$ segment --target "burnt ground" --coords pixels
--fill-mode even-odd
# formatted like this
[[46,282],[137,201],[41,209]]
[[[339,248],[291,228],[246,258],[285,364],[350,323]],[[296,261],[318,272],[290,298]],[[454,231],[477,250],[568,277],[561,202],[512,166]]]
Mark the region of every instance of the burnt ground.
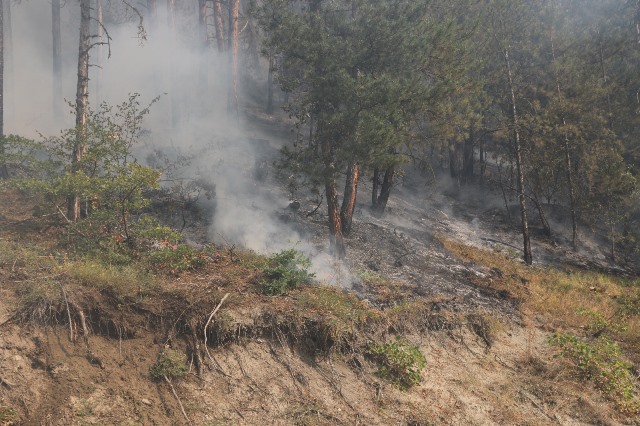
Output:
[[[60,281],[88,317],[90,357],[83,339],[70,342],[64,304],[51,305],[44,320],[19,316],[25,286],[58,274],[56,269],[29,270],[20,253],[0,263],[0,425],[186,424],[177,395],[191,424],[361,425],[547,425],[630,424],[634,420],[618,414],[591,385],[578,382],[547,342],[551,330],[536,317],[522,311],[517,296],[491,283],[500,281],[502,272],[460,258],[446,249],[446,240],[489,249],[518,259],[518,229],[507,220],[498,195],[477,184],[458,191],[454,186],[426,185],[409,173],[392,194],[387,215],[376,219],[366,209],[370,182],[362,181],[352,235],[347,239],[348,257],[344,264],[325,264],[318,277],[331,285],[296,289],[281,297],[265,297],[256,289],[260,273],[252,264],[253,255],[223,240],[213,261],[204,270],[159,278],[159,290],[132,297],[115,297],[111,287],[96,289],[89,283]],[[376,365],[364,355],[369,342],[390,340],[399,335],[418,346],[427,360],[420,384],[404,392],[376,375]],[[41,245],[49,250],[60,223],[54,218],[31,218],[31,205],[14,193],[3,193],[4,202],[0,212],[0,243]],[[560,233],[552,239],[534,239],[534,255],[539,265],[610,269],[597,244],[589,242],[578,256],[568,249],[567,240]],[[312,197],[300,196],[298,210],[276,207],[267,213],[308,240],[317,254],[326,250],[326,216],[319,210],[307,216],[316,206]],[[188,375],[173,382],[175,393],[165,382],[153,380],[149,372],[159,353],[169,347],[185,354]],[[205,216],[195,215],[185,229],[190,240],[205,242],[209,225]],[[227,292],[229,296],[208,329],[208,353],[203,348],[207,317]],[[287,200],[287,192],[274,186],[272,198]]]

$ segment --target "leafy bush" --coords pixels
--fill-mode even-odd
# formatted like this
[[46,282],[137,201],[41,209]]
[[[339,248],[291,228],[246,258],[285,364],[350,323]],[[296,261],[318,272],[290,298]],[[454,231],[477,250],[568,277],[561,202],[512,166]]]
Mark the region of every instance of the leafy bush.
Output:
[[549,338],[551,344],[560,347],[562,356],[569,359],[574,364],[582,378],[586,380],[592,380],[596,386],[606,398],[615,403],[619,410],[630,413],[640,413],[640,407],[637,396],[636,380],[631,370],[631,365],[623,359],[619,346],[606,337],[601,337],[592,341],[587,341],[578,337],[571,333],[557,333]]
[[421,381],[421,372],[426,365],[426,359],[417,346],[411,345],[403,339],[398,338],[394,341],[381,344],[375,342],[370,344],[367,351],[368,355],[380,365],[375,375],[379,377],[390,381],[401,389],[405,390],[417,384]]
[[155,250],[150,251],[147,257],[150,264],[158,269],[173,273],[177,273],[189,270],[193,270],[202,267],[208,263],[208,256],[205,251],[197,250],[185,244],[172,245],[164,243],[161,247]]
[[150,371],[151,377],[156,380],[161,380],[166,377],[171,379],[183,377],[188,373],[188,368],[185,362],[186,358],[184,354],[179,351],[168,348],[159,353],[157,361],[151,366]]
[[307,284],[311,282],[316,274],[308,272],[311,265],[310,260],[303,254],[293,249],[287,249],[273,255],[268,259],[267,264],[263,269],[265,279],[262,283],[262,291],[268,295],[280,295],[289,289],[301,284]]

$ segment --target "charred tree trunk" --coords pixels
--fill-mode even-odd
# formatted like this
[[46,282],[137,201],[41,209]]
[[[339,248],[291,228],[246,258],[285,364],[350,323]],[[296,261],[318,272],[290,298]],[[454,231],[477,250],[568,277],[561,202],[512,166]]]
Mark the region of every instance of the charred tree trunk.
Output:
[[5,162],[4,122],[4,49],[4,0],[0,0],[0,178],[4,179],[8,178],[8,171]]
[[386,206],[388,202],[393,184],[393,180],[395,173],[395,167],[391,166],[385,170],[384,176],[380,190],[380,193],[377,198],[376,205],[374,211],[378,216],[382,216],[386,210]]
[[532,256],[525,197],[525,180],[520,136],[519,119],[517,109],[514,83],[509,54],[509,49],[504,49],[504,56],[509,85],[511,105],[514,146],[516,164],[517,178],[517,186],[520,209],[523,240],[524,261],[528,265],[532,265]]
[[222,5],[221,0],[214,0],[214,16],[216,35],[216,40],[219,53],[220,52],[224,52],[224,27],[222,11]]
[[62,85],[61,60],[61,34],[60,11],[60,0],[52,0],[52,40],[53,46],[52,50],[53,58],[53,87],[52,94],[53,110],[55,119],[59,121],[62,117],[63,103]]
[[[80,7],[81,15],[78,60],[78,72],[75,114],[76,112],[76,140],[74,146],[71,160],[72,166],[72,171],[77,171],[80,167],[80,163],[85,153],[86,147],[86,143],[85,139],[88,109],[89,63],[89,51],[91,46],[90,33],[90,0],[80,0]],[[79,199],[77,194],[71,194],[67,201],[67,216],[69,220],[76,221],[80,218],[80,208]]]
[[345,187],[340,215],[342,232],[345,237],[350,235],[353,215],[356,203],[357,193],[357,188],[359,177],[359,164],[357,163],[350,164],[348,168],[345,183]]

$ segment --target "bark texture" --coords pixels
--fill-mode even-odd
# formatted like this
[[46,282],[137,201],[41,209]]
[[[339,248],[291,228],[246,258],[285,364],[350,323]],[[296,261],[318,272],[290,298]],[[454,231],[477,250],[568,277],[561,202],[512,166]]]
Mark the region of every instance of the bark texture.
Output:
[[214,0],[214,13],[216,36],[216,40],[219,53],[224,51],[224,27],[222,11],[222,5],[221,0]]
[[350,235],[353,215],[356,203],[357,193],[357,188],[359,177],[359,164],[357,163],[350,164],[347,170],[343,199],[340,216],[341,220],[341,226],[343,235],[346,236]]
[[504,49],[504,56],[509,85],[511,105],[514,147],[516,163],[517,179],[517,186],[520,209],[521,217],[521,223],[523,239],[523,246],[524,260],[526,264],[532,265],[532,255],[526,206],[525,191],[525,181],[520,134],[514,83],[509,54],[509,49]]
[[63,106],[62,81],[61,64],[61,39],[60,6],[61,8],[60,0],[52,0],[52,43],[53,79],[52,84],[53,94],[52,98],[54,117],[58,120],[62,118]]
[[[76,112],[76,139],[73,150],[71,159],[73,172],[79,170],[80,163],[86,151],[85,135],[87,122],[89,87],[89,51],[91,46],[90,31],[90,0],[81,0],[80,4],[81,18],[79,43],[77,85],[75,114]],[[80,218],[80,205],[77,193],[69,196],[67,206],[67,216],[69,220],[76,221]]]
[[[0,0],[0,158],[4,159],[5,154],[4,133],[4,52],[4,0]],[[0,164],[0,178],[8,178],[8,170],[3,160],[3,164]]]

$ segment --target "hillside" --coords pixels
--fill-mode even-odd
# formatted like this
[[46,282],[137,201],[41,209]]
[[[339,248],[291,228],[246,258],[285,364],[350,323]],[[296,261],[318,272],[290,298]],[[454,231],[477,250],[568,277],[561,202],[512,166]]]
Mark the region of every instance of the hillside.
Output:
[[[273,424],[397,424],[401,425],[454,424],[631,424],[637,420],[637,378],[631,373],[639,361],[638,278],[608,275],[593,269],[597,262],[579,262],[565,250],[543,242],[535,251],[556,262],[525,267],[510,248],[488,241],[516,238],[509,226],[487,228],[487,222],[468,216],[475,208],[473,199],[463,202],[434,191],[416,196],[416,189],[406,188],[390,203],[391,213],[381,220],[368,216],[364,208],[357,214],[354,235],[347,242],[349,254],[340,285],[300,285],[277,297],[263,294],[265,257],[224,243],[208,248],[202,266],[180,272],[145,267],[142,263],[120,268],[64,252],[64,220],[58,216],[33,217],[32,200],[17,191],[4,191],[0,217],[0,335],[0,424],[188,424]],[[322,244],[323,217],[307,217],[304,202],[300,211],[288,213],[290,222]],[[423,354],[426,364],[422,370],[413,348]],[[168,381],[155,374],[163,364]],[[499,210],[485,209],[483,214],[500,215]]]

